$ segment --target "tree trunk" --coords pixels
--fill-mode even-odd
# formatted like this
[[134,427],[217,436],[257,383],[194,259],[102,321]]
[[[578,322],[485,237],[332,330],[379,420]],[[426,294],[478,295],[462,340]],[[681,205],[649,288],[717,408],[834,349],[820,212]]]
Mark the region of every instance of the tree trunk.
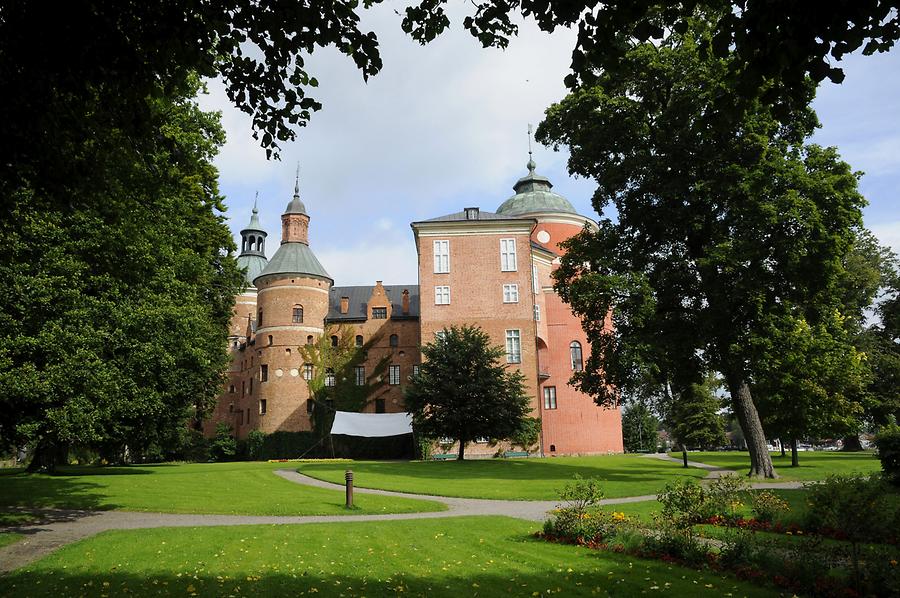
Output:
[[860,439],[859,435],[851,435],[843,438],[842,452],[857,452],[863,450]]
[[458,459],[456,460],[463,461],[464,459],[465,446],[466,442],[464,440],[460,439],[459,442]]
[[783,439],[779,439],[779,443],[781,448],[781,456],[783,459],[786,455],[786,450],[785,445]]
[[684,469],[689,467],[688,462],[688,456],[686,446],[683,444],[681,444],[682,453],[683,461],[683,465]]
[[40,440],[35,447],[32,455],[32,459],[26,470],[31,473],[38,472],[44,472],[51,473],[55,472],[57,465],[66,461],[67,455],[67,447],[51,441]]
[[796,438],[791,439],[791,467],[799,467],[798,448],[798,442]]
[[747,382],[741,376],[728,376],[728,383],[733,409],[744,436],[750,456],[750,470],[748,475],[769,478],[777,478],[767,446],[763,428]]

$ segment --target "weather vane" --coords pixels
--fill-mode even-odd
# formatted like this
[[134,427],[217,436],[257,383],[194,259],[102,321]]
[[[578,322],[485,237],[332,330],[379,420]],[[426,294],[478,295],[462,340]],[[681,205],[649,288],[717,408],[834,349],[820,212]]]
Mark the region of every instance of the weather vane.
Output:
[[530,157],[532,154],[532,126],[529,122],[527,132],[528,130],[528,151]]

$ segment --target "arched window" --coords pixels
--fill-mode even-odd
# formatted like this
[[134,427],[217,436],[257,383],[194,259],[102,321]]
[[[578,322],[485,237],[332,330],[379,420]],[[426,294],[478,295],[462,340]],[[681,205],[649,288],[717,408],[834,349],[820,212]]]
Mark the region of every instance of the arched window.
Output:
[[583,366],[582,345],[577,341],[572,341],[570,344],[570,352],[571,366],[573,371],[579,372],[583,370]]
[[391,348],[392,347],[397,347],[399,346],[399,342],[398,335],[396,334],[391,334],[389,340]]
[[263,237],[258,237],[256,247],[257,251],[262,251],[263,247]]
[[309,345],[315,344],[314,343],[314,339],[313,335],[308,335],[306,340],[306,344]]
[[274,341],[273,335],[268,335],[268,344],[269,346],[273,345]]
[[363,336],[361,335],[356,335],[355,340],[355,346],[358,347],[362,347],[364,342]]
[[296,305],[293,307],[292,318],[292,323],[303,323],[303,309],[302,305]]
[[334,335],[332,335],[331,338],[331,346],[334,347],[338,347],[338,336]]

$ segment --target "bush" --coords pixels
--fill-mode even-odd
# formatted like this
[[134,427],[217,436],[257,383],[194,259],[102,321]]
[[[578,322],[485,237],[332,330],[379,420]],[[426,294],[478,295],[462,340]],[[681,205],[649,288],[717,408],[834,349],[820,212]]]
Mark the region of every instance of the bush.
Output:
[[553,511],[551,518],[545,521],[543,529],[546,536],[552,537],[578,543],[592,543],[607,542],[627,530],[632,528],[630,519],[622,513],[618,512],[607,513],[599,507],[604,494],[594,478],[584,479],[576,474],[572,483],[566,485],[560,493],[561,505]]
[[788,503],[773,493],[766,490],[762,490],[752,494],[752,509],[755,519],[762,522],[771,523],[782,515],[790,510]]
[[895,485],[900,486],[900,428],[895,421],[892,420],[889,425],[881,429],[874,439],[874,443],[877,449],[876,455],[880,460],[883,473],[888,480]]
[[663,491],[657,496],[657,500],[662,504],[661,523],[668,526],[683,530],[690,530],[691,526],[704,520],[712,515],[708,504],[706,491],[694,480],[690,479],[679,479],[666,485]]
[[747,498],[749,487],[745,478],[732,474],[716,478],[705,490],[705,503],[702,514],[707,518],[714,516],[720,516],[731,522],[736,521]]
[[248,434],[245,442],[246,446],[245,450],[247,459],[255,461],[262,459],[262,451],[266,436],[266,434],[258,430],[251,430]]
[[217,423],[215,435],[210,444],[210,453],[213,459],[217,461],[226,461],[233,460],[237,452],[237,444],[232,432],[232,427],[225,423]]
[[898,531],[896,525],[900,501],[879,475],[831,475],[823,482],[807,485],[809,491],[805,527],[813,531],[836,532],[837,537],[842,537],[855,544],[869,542],[896,542]]

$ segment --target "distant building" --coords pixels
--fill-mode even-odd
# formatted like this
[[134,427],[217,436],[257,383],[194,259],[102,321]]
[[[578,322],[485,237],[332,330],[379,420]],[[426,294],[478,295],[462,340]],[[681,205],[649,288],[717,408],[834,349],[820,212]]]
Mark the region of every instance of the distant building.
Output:
[[[620,409],[597,407],[591,398],[567,384],[573,372],[583,368],[590,347],[579,322],[553,290],[551,276],[563,251],[557,245],[595,222],[577,213],[569,201],[552,191],[550,180],[535,173],[535,162],[528,160],[528,174],[516,182],[513,195],[493,213],[472,206],[455,213],[411,224],[417,247],[419,284],[338,287],[311,250],[308,241],[309,214],[299,196],[299,184],[282,217],[282,244],[268,263],[265,257],[266,232],[259,225],[256,205],[242,239],[239,263],[247,272],[248,289],[237,298],[229,339],[233,358],[226,387],[206,428],[210,434],[220,420],[231,424],[240,438],[255,428],[264,432],[311,430],[311,409],[305,375],[311,365],[303,363],[297,348],[320,337],[327,322],[353,325],[360,341],[379,335],[379,342],[369,352],[365,368],[372,368],[385,356],[390,355],[390,366],[365,412],[404,412],[402,389],[421,360],[419,346],[450,325],[477,324],[489,334],[494,344],[506,347],[506,362],[524,374],[534,410],[543,423],[539,450],[546,455],[594,454],[623,451]],[[498,448],[477,443],[466,450],[472,456],[494,454]]]

